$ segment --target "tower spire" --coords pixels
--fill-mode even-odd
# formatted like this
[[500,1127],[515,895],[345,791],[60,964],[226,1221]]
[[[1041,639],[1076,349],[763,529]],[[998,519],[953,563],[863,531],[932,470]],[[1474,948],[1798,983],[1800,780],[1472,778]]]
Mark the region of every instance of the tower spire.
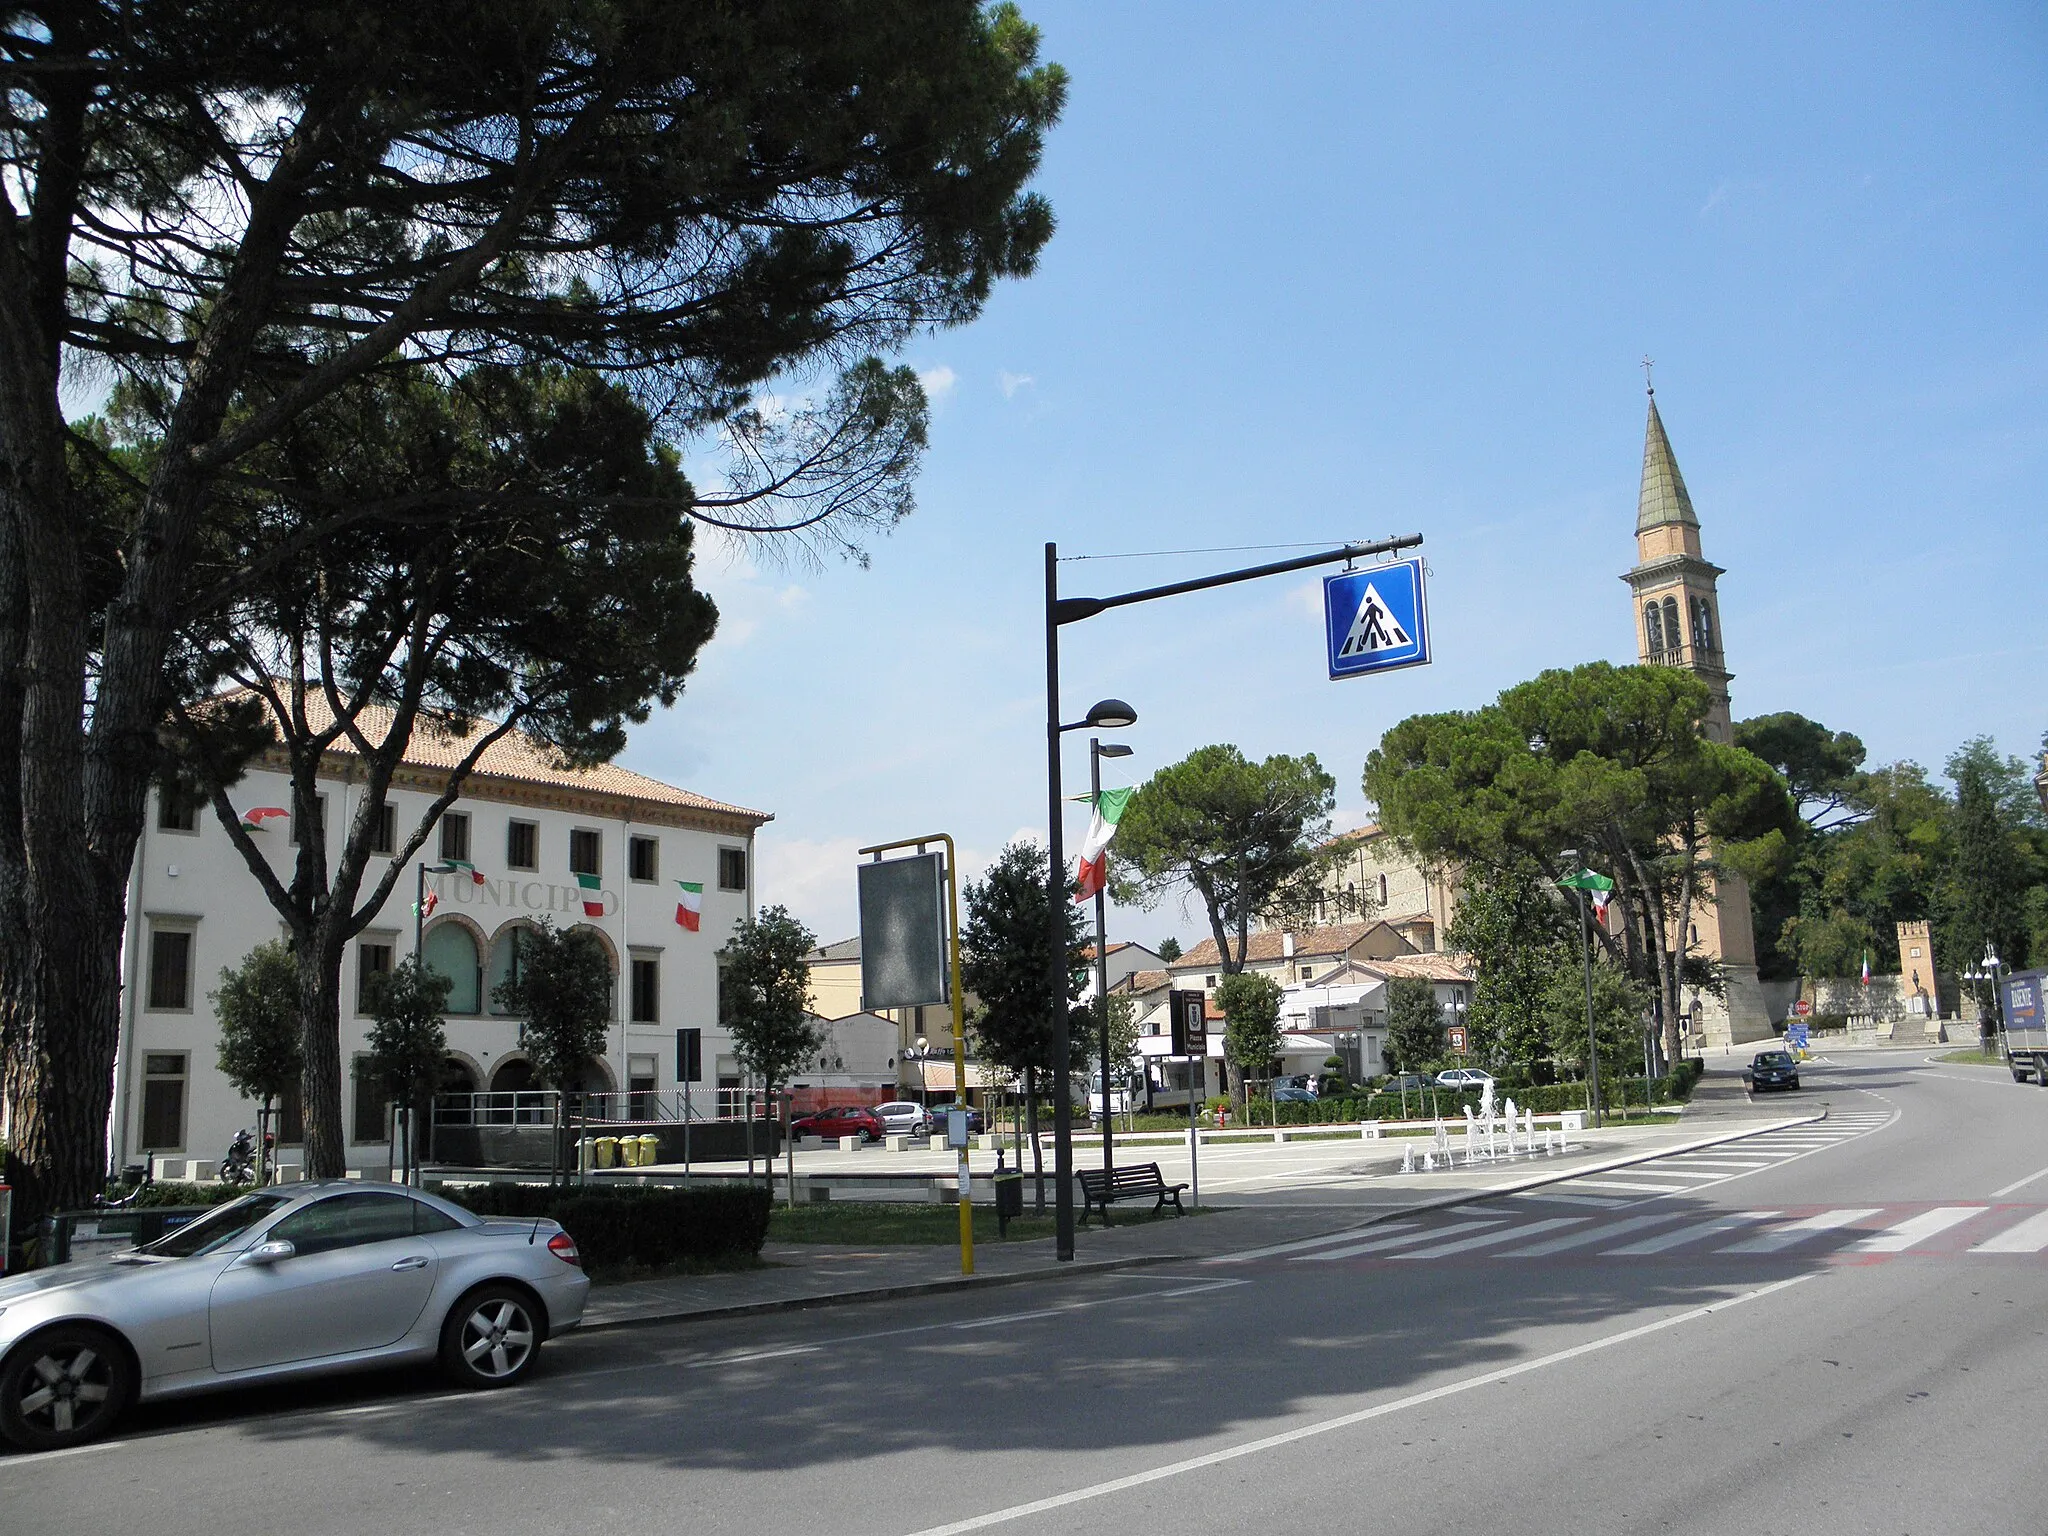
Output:
[[[1698,521],[1660,416],[1651,386],[1649,398],[1637,527],[1638,535],[1658,526],[1681,524],[1697,528]],[[1646,376],[1650,360],[1645,359]]]

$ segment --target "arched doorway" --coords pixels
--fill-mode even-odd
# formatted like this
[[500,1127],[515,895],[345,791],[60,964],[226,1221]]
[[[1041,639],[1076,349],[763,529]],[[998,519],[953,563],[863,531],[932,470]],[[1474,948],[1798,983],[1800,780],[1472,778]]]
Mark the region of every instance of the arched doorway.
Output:
[[444,1058],[436,1082],[427,1135],[428,1156],[437,1158],[441,1156],[434,1146],[436,1134],[442,1126],[470,1126],[478,1121],[474,1096],[481,1088],[477,1071],[463,1058],[452,1055]]

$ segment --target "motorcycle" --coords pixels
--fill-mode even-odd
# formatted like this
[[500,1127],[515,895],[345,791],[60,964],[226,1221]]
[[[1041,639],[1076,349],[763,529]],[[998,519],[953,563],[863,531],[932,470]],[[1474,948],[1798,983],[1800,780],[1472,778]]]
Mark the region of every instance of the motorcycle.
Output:
[[[256,1154],[256,1134],[253,1128],[243,1128],[235,1134],[218,1166],[219,1182],[232,1185],[255,1184],[258,1177]],[[274,1139],[266,1134],[265,1141],[267,1150]]]

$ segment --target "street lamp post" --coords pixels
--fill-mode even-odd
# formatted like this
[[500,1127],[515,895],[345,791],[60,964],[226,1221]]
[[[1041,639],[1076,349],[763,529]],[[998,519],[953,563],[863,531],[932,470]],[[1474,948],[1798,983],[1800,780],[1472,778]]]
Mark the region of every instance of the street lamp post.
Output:
[[1999,977],[2002,963],[1989,941],[1981,963],[1988,977],[1992,1001],[1992,1012],[1987,1016],[1990,1027],[1986,1044],[1987,1053],[2002,1031],[2003,1021]]
[[[1107,993],[1106,934],[1106,892],[1099,886],[1094,895],[1096,993],[1100,1017],[1100,1077],[1102,1088],[1102,1161],[1104,1172],[1109,1173],[1113,1168],[1112,1109],[1109,1071],[1111,1043],[1109,999]],[[1100,759],[1131,756],[1132,748],[1120,743],[1103,744],[1098,737],[1090,737],[1091,803],[1099,805],[1101,793]]]
[[[1600,1101],[1597,1033],[1595,1028],[1590,936],[1584,888],[1576,883],[1574,889],[1582,948],[1588,1041],[1588,1106],[1592,1113],[1596,1129],[1604,1124]],[[1561,851],[1560,857],[1566,864],[1577,865],[1580,857],[1576,848]]]
[[[1055,1105],[1056,1259],[1070,1262],[1074,1256],[1074,1230],[1071,1108],[1065,1078],[1070,1064],[1065,998],[1064,913],[1059,909],[1066,871],[1062,829],[1061,736],[1068,730],[1094,727],[1109,728],[1135,723],[1136,713],[1118,701],[1104,700],[1085,720],[1069,725],[1060,721],[1059,629],[1114,609],[1342,561],[1349,562],[1419,546],[1423,536],[1414,534],[1386,540],[1352,544],[1306,556],[1103,597],[1061,597],[1058,585],[1058,548],[1052,541],[1044,545],[1049,893],[1053,895],[1047,922],[1051,948],[1047,963],[1053,1062],[1058,1088]],[[1097,716],[1112,704],[1121,714]]]

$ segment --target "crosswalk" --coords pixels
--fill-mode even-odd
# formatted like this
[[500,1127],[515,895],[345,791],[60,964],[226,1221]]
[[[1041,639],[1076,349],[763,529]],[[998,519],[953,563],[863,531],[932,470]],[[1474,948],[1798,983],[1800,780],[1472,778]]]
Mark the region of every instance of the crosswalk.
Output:
[[1695,1192],[1828,1150],[1885,1128],[1896,1119],[1896,1111],[1889,1107],[1833,1113],[1827,1119],[1633,1165],[1588,1174],[1547,1185],[1522,1197],[1558,1205],[1614,1209],[1652,1198]]
[[1211,1259],[1211,1265],[1268,1261],[1280,1265],[1349,1263],[1392,1266],[1447,1260],[1498,1262],[1773,1256],[1817,1257],[1860,1262],[1909,1254],[1950,1258],[2048,1255],[2048,1208],[2002,1202],[1823,1207],[1793,1206],[1708,1213],[1663,1201],[1654,1211],[1561,1213],[1526,1196],[1514,1196],[1434,1219],[1417,1218]]

